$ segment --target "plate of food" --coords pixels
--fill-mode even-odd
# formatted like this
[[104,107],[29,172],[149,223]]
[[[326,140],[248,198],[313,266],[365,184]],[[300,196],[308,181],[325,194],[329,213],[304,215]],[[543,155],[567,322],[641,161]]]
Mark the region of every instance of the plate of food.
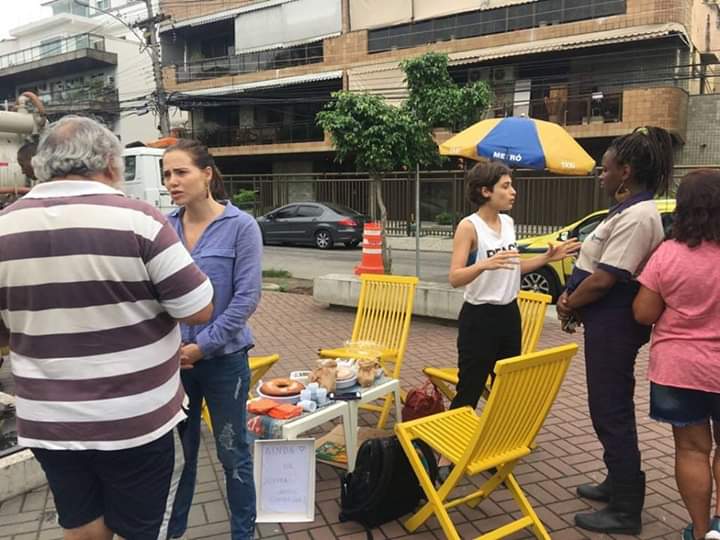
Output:
[[300,393],[305,387],[304,383],[288,378],[275,378],[264,381],[260,381],[257,388],[257,392],[260,397],[270,399],[279,403],[297,404],[300,400]]

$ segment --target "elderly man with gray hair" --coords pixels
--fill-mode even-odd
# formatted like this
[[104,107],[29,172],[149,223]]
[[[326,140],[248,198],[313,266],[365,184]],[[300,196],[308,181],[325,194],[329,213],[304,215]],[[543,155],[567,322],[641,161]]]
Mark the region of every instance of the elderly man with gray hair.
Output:
[[183,456],[173,428],[185,418],[181,406],[184,394],[179,375],[180,334],[177,321],[200,325],[211,317],[213,291],[209,280],[196,266],[163,215],[145,202],[128,199],[116,188],[123,176],[122,149],[115,135],[92,119],[68,116],[53,124],[42,138],[32,163],[40,184],[0,214],[0,345],[9,343],[17,397],[18,444],[31,448],[46,473],[66,540],[109,539],[115,534],[133,540],[165,539]]

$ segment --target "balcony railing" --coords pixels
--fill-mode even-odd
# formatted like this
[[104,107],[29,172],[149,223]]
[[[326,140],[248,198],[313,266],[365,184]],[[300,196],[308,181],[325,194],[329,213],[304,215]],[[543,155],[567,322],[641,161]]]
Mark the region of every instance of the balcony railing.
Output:
[[548,103],[543,99],[530,100],[530,117],[547,120],[566,126],[586,125],[593,124],[614,123],[622,121],[622,106],[623,98],[622,93],[599,96],[585,96],[569,97],[563,100],[557,100]]
[[39,96],[46,106],[58,106],[90,102],[101,104],[110,104],[117,103],[118,99],[118,90],[109,86],[95,87],[97,86],[83,86],[85,87],[71,88],[44,93],[40,91]]
[[209,147],[236,146],[262,145],[305,142],[324,141],[324,131],[313,123],[298,123],[285,125],[270,125],[247,127],[234,127],[230,128],[224,127],[200,126],[193,129],[191,133],[192,137],[200,140]]
[[202,80],[225,76],[259,72],[267,70],[281,69],[296,66],[323,62],[323,43],[320,41],[287,48],[252,52],[229,56],[204,59],[177,66],[176,75],[176,82],[181,83],[196,80]]
[[44,43],[36,46],[0,56],[0,69],[23,64],[83,49],[90,49],[105,50],[105,39],[101,36],[90,34],[82,34],[66,38],[61,38]]

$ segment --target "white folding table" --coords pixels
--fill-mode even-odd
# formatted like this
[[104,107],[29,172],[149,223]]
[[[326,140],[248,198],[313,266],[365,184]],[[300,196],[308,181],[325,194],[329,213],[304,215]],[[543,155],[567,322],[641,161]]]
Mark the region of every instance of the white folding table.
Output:
[[[390,378],[383,378],[370,387],[366,388],[358,387],[354,387],[346,391],[359,391],[361,395],[360,400],[351,400],[347,402],[349,410],[349,421],[351,426],[350,430],[345,429],[346,446],[348,458],[348,471],[354,470],[357,455],[359,410],[362,404],[368,403],[384,397],[390,393],[394,393],[394,398],[396,414],[396,421],[399,421],[401,417],[401,398],[400,383],[398,379]],[[351,438],[348,438],[348,431],[351,431]]]
[[[342,401],[336,401],[311,413],[304,414],[301,416],[283,423],[282,428],[282,438],[287,439],[297,439],[299,435],[321,425],[330,420],[340,417],[342,418],[344,433],[346,441],[354,439],[352,428],[352,420],[350,412],[350,408],[346,402]],[[355,446],[347,446],[348,463],[351,459],[354,466],[356,450],[356,443]]]

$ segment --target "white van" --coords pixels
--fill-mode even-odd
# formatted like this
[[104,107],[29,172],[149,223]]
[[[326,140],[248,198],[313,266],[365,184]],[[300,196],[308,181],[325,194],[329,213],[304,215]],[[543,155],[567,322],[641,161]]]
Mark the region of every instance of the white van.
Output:
[[125,180],[123,189],[127,196],[145,201],[159,209],[162,213],[166,214],[176,208],[173,204],[169,193],[163,184],[162,165],[162,157],[164,149],[145,147],[136,147],[134,148],[126,148],[123,152],[125,167]]

